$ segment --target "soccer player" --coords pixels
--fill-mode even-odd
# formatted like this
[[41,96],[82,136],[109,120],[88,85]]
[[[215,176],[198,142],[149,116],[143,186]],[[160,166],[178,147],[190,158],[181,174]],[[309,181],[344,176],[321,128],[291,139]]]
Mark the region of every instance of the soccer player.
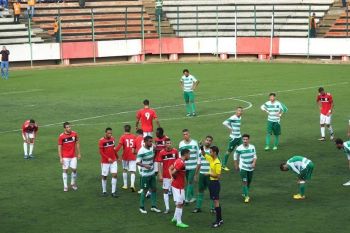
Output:
[[249,203],[250,199],[249,195],[249,191],[250,185],[252,181],[253,176],[253,172],[255,168],[257,158],[255,146],[249,143],[250,139],[250,135],[246,134],[242,135],[243,144],[237,147],[234,154],[234,166],[237,171],[239,171],[242,182],[242,187],[244,199],[244,203]]
[[179,158],[177,149],[173,148],[170,138],[166,138],[165,141],[165,148],[160,151],[159,153],[159,157],[161,160],[160,167],[158,175],[159,175],[159,180],[163,182],[163,195],[165,207],[165,211],[164,212],[165,214],[169,213],[169,190],[171,187],[171,177],[169,173],[169,169],[172,164],[174,164],[175,160]]
[[139,127],[139,123],[141,122],[141,128],[143,131],[143,135],[144,137],[148,136],[152,136],[153,132],[153,119],[156,123],[158,128],[159,126],[160,128],[160,124],[156,113],[154,109],[150,108],[150,103],[147,99],[143,101],[144,107],[144,108],[139,110],[136,115],[136,131]]
[[280,166],[280,170],[282,171],[286,171],[291,170],[297,174],[298,176],[298,180],[297,182],[299,186],[299,193],[294,195],[293,194],[293,198],[297,200],[301,200],[305,199],[305,187],[306,181],[311,179],[314,166],[313,162],[305,157],[297,155],[296,155],[292,157],[286,162],[281,164]]
[[[34,119],[30,119],[25,121],[22,126],[22,137],[24,141],[23,145],[24,151],[24,159],[33,158],[34,158],[33,154],[34,144],[38,129],[38,126]],[[29,155],[28,152],[28,144],[29,146]]]
[[334,140],[334,133],[333,129],[331,125],[331,120],[334,103],[333,105],[333,98],[331,94],[325,92],[323,87],[320,87],[318,90],[319,93],[316,100],[319,106],[320,110],[320,120],[321,138],[317,140],[321,141],[325,141],[325,127],[326,125],[328,129],[330,134],[330,140]]
[[194,76],[190,75],[188,68],[183,70],[183,75],[180,80],[181,89],[182,88],[184,93],[183,94],[186,106],[186,110],[187,114],[186,116],[190,117],[191,116],[196,116],[196,109],[194,101],[195,97],[194,92],[199,83],[199,79],[198,81]]
[[162,127],[156,129],[156,138],[154,139],[155,143],[155,172],[158,173],[160,164],[162,162],[162,158],[159,155],[160,151],[164,149],[166,147],[165,143],[168,138],[165,134],[164,136],[164,131]]
[[116,152],[117,154],[122,147],[123,149],[122,157],[123,173],[123,184],[122,189],[128,189],[128,172],[130,172],[130,188],[132,192],[135,192],[135,184],[136,162],[136,155],[134,152],[135,143],[136,137],[135,135],[131,133],[131,126],[129,125],[124,125],[124,134],[120,137],[118,145],[116,148]]
[[[134,145],[134,149],[133,153],[137,155],[137,154],[140,149],[144,144],[143,132],[142,129],[137,129],[136,132],[136,137]],[[143,191],[141,184],[141,168],[138,166],[137,166],[139,174],[140,174],[139,179],[140,191],[139,189],[138,194],[141,194]]]
[[186,162],[186,185],[185,202],[187,203],[196,201],[196,199],[192,197],[194,196],[193,185],[196,167],[197,167],[197,163],[199,154],[199,148],[198,144],[196,140],[191,139],[189,130],[187,129],[182,130],[183,135],[183,139],[179,144],[179,151],[181,151],[184,149],[189,149],[190,151],[190,157]]
[[270,148],[270,138],[272,134],[272,132],[275,136],[273,150],[277,150],[278,149],[279,141],[279,136],[281,133],[280,119],[284,111],[284,108],[280,102],[276,100],[276,94],[274,93],[270,93],[269,96],[269,101],[265,102],[266,103],[261,106],[261,110],[267,113],[268,114],[267,125],[267,133],[266,137],[265,150],[269,150]]
[[63,123],[64,132],[59,135],[58,142],[58,154],[63,171],[62,178],[63,176],[64,192],[68,192],[68,184],[67,186],[68,177],[67,172],[70,167],[72,171],[71,174],[71,187],[74,191],[78,189],[76,182],[77,178],[77,159],[81,159],[80,149],[80,145],[77,133],[72,130],[69,122]]
[[[345,142],[343,142],[343,140],[339,138],[335,140],[336,147],[339,149],[342,149],[347,157],[349,166],[349,170],[350,168],[350,140]],[[349,181],[343,184],[343,186],[350,186],[350,179]]]
[[188,225],[183,223],[182,220],[183,207],[185,198],[185,176],[186,172],[185,168],[186,166],[185,162],[190,158],[190,152],[188,149],[184,149],[180,152],[181,154],[181,158],[176,159],[176,160],[173,165],[172,164],[169,168],[169,173],[171,177],[171,183],[172,187],[173,197],[176,207],[174,215],[171,221],[171,222],[176,223],[176,226],[180,228],[186,228],[190,227]]
[[117,161],[117,153],[115,150],[115,139],[112,135],[112,128],[107,127],[105,130],[105,136],[100,139],[99,142],[99,150],[101,157],[101,161],[102,191],[103,189],[102,194],[103,196],[107,196],[107,177],[110,172],[112,176],[111,183],[111,193],[112,197],[118,197],[117,192],[116,194],[117,178],[117,168],[118,170]]
[[140,196],[140,206],[139,211],[143,214],[147,214],[147,210],[146,212],[144,205],[145,199],[145,193],[149,188],[151,191],[151,200],[152,204],[151,211],[159,213],[161,212],[156,206],[157,201],[156,194],[156,180],[154,168],[154,159],[153,140],[151,136],[146,136],[144,139],[144,146],[138,151],[137,158],[137,165],[141,167],[142,185],[143,191]]
[[227,171],[231,170],[227,167],[227,162],[230,154],[232,153],[235,148],[242,144],[242,140],[240,128],[241,124],[241,117],[243,113],[243,109],[242,107],[238,107],[235,114],[223,122],[223,125],[227,127],[229,129],[230,133],[229,139],[227,152],[225,153],[224,158],[222,161],[222,169],[226,171]]
[[201,150],[201,154],[208,160],[210,167],[210,172],[206,174],[206,175],[210,177],[209,189],[210,195],[210,199],[214,201],[215,210],[216,216],[216,220],[212,225],[212,227],[216,228],[222,226],[223,222],[220,203],[219,201],[220,187],[220,180],[222,167],[218,155],[219,157],[219,148],[216,146],[211,146],[210,149],[210,154],[207,154],[202,146]]
[[[193,213],[197,213],[202,212],[201,207],[202,209],[202,204],[204,196],[204,191],[209,188],[210,179],[208,175],[210,172],[210,165],[208,160],[201,154],[198,157],[198,158],[195,176],[194,180],[199,182],[198,183],[198,190],[196,204],[196,208],[191,212]],[[212,144],[213,140],[213,136],[207,135],[204,141],[204,144],[199,147],[203,147],[204,151],[206,154],[210,154],[210,148]],[[215,213],[214,204],[212,200],[211,199],[210,206],[211,206],[210,211],[211,213]]]

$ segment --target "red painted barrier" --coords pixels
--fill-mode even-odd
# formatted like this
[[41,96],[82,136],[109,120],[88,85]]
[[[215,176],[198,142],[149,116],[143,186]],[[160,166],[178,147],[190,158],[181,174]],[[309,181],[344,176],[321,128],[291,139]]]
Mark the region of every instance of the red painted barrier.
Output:
[[[255,55],[262,54],[270,54],[270,38],[266,37],[265,38],[253,37],[238,37],[237,40],[237,54],[257,54]],[[278,55],[279,53],[279,38],[273,38],[272,54],[274,55]]]
[[[183,39],[181,38],[162,38],[161,41],[161,53],[164,54],[180,54],[184,53]],[[145,46],[144,50],[146,54],[160,54],[160,46],[159,44],[160,40],[158,39],[146,39],[145,42]]]
[[83,58],[90,58],[94,57],[94,46],[95,48],[95,56],[98,57],[98,47],[96,41],[95,43],[95,47],[93,42],[66,42],[62,44],[62,53],[63,59]]

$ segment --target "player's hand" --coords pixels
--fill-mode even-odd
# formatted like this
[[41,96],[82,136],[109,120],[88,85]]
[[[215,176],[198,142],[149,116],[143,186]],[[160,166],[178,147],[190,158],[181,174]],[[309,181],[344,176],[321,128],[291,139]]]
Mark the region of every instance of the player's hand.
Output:
[[60,158],[60,164],[63,165],[63,158]]
[[237,166],[235,166],[235,170],[238,171],[239,171],[239,167]]
[[78,154],[77,157],[79,159],[81,159],[81,154]]
[[151,169],[153,167],[151,165],[145,164],[142,166],[147,169]]
[[197,182],[198,180],[198,176],[196,174],[194,177],[194,181]]
[[108,158],[108,162],[111,163],[113,163],[113,160],[110,158]]
[[30,139],[28,138],[26,138],[26,143],[30,144]]
[[256,166],[254,162],[252,165],[252,168],[256,168],[254,167]]
[[160,181],[158,182],[163,182],[163,178],[161,177],[160,176],[158,180]]

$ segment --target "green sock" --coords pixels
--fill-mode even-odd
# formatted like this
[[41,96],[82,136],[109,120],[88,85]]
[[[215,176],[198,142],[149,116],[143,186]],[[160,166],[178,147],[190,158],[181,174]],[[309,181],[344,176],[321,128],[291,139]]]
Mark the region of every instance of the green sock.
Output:
[[151,200],[152,206],[156,206],[157,199],[156,194],[156,192],[151,192]]
[[189,188],[190,190],[189,186],[191,185],[187,184],[187,186],[185,188],[185,200],[187,200],[188,202],[189,198]]
[[248,188],[246,185],[243,185],[243,189],[242,187],[243,191],[243,193],[246,198],[248,195],[248,191],[249,193]]
[[191,109],[190,104],[186,103],[186,112],[189,113],[191,112]]
[[196,208],[201,209],[202,208],[202,204],[204,195],[204,193],[198,192],[197,196],[196,207]]
[[210,200],[210,209],[214,209],[215,208],[214,205],[214,201],[212,200]]
[[191,184],[189,184],[189,197],[188,195],[189,199],[187,200],[191,200],[194,195],[193,190],[193,185]]
[[269,134],[267,134],[266,137],[266,143],[265,143],[267,147],[268,145],[269,147],[270,143],[271,138],[270,140],[271,135]]
[[279,144],[279,135],[275,135],[274,146],[276,146],[276,148]]
[[303,196],[305,195],[305,184],[299,184],[299,191],[302,197]]
[[197,112],[196,111],[195,103],[191,103],[192,114],[193,113]]
[[224,156],[223,165],[223,167],[226,167],[229,156],[230,155],[226,153]]
[[143,191],[140,196],[140,207],[144,207],[145,198],[145,194]]

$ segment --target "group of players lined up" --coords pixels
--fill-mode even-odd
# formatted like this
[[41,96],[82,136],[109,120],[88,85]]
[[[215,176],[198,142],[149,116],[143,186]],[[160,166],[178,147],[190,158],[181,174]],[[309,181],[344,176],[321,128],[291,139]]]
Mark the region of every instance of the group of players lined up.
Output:
[[[135,183],[137,167],[139,167],[140,177],[140,212],[146,215],[145,202],[146,191],[150,191],[152,206],[150,210],[154,212],[162,212],[157,208],[156,181],[157,174],[162,184],[165,209],[164,213],[169,213],[169,194],[171,190],[176,206],[174,216],[171,221],[179,227],[189,227],[181,221],[183,204],[191,202],[197,202],[193,213],[201,212],[202,203],[205,189],[209,189],[211,202],[211,212],[216,213],[216,219],[212,226],[217,228],[223,224],[219,199],[221,169],[228,171],[227,163],[229,155],[234,151],[234,168],[239,171],[242,181],[243,202],[250,203],[249,190],[252,180],[257,158],[255,146],[249,143],[250,136],[246,134],[241,135],[240,128],[243,111],[242,107],[237,108],[235,114],[222,123],[230,130],[229,145],[223,158],[219,158],[219,148],[212,145],[213,137],[209,135],[199,144],[191,138],[189,130],[183,129],[183,139],[179,144],[180,156],[160,126],[156,112],[149,106],[149,101],[145,99],[143,108],[136,113],[136,122],[137,136],[132,134],[130,125],[124,125],[124,133],[116,144],[111,128],[106,128],[104,137],[99,140],[99,148],[101,157],[102,195],[107,197],[107,177],[111,172],[111,193],[112,197],[118,197],[117,192],[118,151],[122,148],[123,182],[123,189],[130,187],[132,192],[136,192]],[[71,188],[77,191],[77,160],[81,157],[80,152],[79,137],[77,133],[72,131],[69,122],[63,123],[64,131],[58,138],[58,154],[63,171],[62,175],[64,191],[68,191],[68,169],[71,169]],[[260,107],[268,113],[268,120],[265,150],[269,150],[270,138],[271,134],[275,135],[273,150],[277,150],[280,132],[280,118],[286,110],[285,106],[275,99],[275,94],[271,93],[267,102]],[[311,178],[314,165],[312,161],[302,156],[294,156],[279,167],[283,171],[291,170],[298,175],[299,193],[293,196],[294,199],[305,199],[305,181]],[[22,134],[24,141],[25,158],[33,158],[34,139],[38,130],[38,126],[34,120],[27,120],[22,127]],[[333,105],[329,98],[324,99],[320,90],[318,101],[321,107],[321,120],[328,119],[325,124],[330,128],[331,138],[334,135],[330,126],[330,120]],[[336,139],[338,149],[343,149],[348,156],[350,168],[350,141],[344,142],[340,139]],[[157,123],[156,137],[153,142],[152,134],[153,130],[153,121]],[[196,198],[194,196],[194,181],[198,182],[198,190]],[[331,107],[328,115],[322,117],[325,106]],[[130,173],[130,186],[128,186],[128,173]],[[138,128],[140,121],[142,130]],[[325,140],[323,134],[321,139]]]

